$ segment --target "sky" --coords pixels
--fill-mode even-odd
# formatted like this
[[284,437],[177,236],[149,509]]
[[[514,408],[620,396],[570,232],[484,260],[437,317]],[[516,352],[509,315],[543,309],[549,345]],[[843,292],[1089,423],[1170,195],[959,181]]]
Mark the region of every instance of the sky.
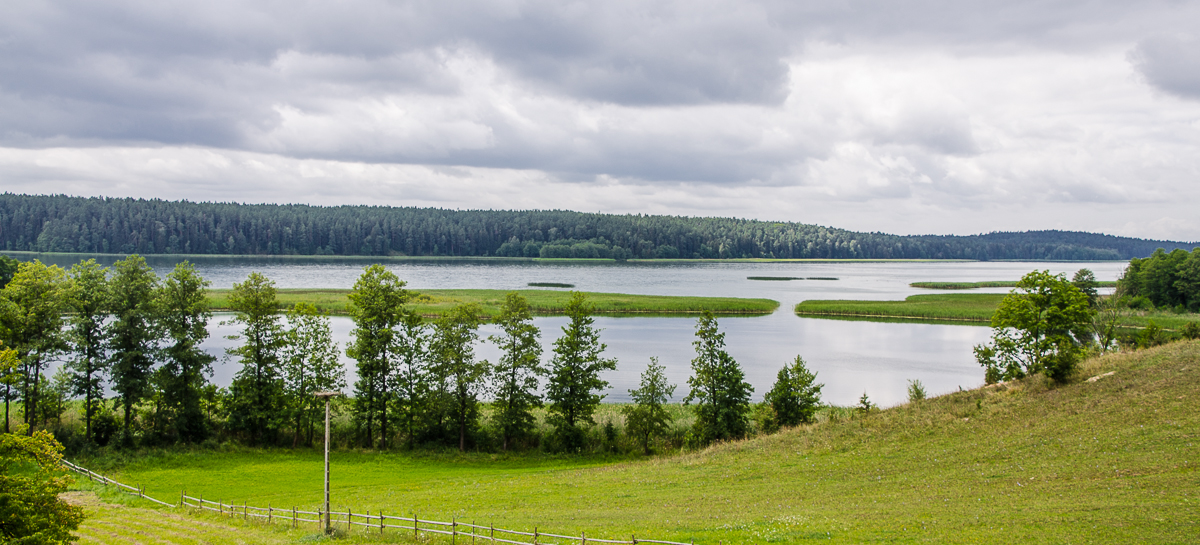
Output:
[[486,1],[110,0],[7,0],[0,4],[0,190],[18,193],[280,203],[393,205],[469,209],[568,209],[589,212],[743,217],[902,234],[951,234],[1056,229],[1200,242],[1200,2],[1190,1],[767,1],[725,0]]

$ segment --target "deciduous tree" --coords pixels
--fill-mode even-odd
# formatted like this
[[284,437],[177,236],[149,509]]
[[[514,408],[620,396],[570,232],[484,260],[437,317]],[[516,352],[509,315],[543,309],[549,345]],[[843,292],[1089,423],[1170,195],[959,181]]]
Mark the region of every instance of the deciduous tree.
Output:
[[20,263],[17,272],[0,293],[0,297],[6,301],[0,316],[4,320],[2,332],[8,345],[16,350],[20,364],[20,379],[15,385],[5,384],[6,420],[7,425],[8,404],[14,386],[18,389],[23,403],[25,421],[31,432],[37,410],[38,386],[42,381],[42,371],[47,363],[67,350],[68,345],[64,330],[64,315],[69,308],[71,283],[66,273],[61,267],[44,265],[38,260]]
[[485,360],[476,361],[473,345],[478,338],[477,330],[481,322],[479,305],[472,303],[458,305],[437,319],[435,323],[431,351],[436,367],[436,374],[444,380],[452,402],[450,414],[458,430],[460,451],[465,451],[467,431],[476,427],[478,417],[478,399],[488,375],[489,363]]
[[355,385],[354,412],[362,426],[366,446],[374,447],[374,428],[378,424],[381,447],[389,447],[388,412],[396,335],[396,327],[403,321],[404,305],[412,295],[404,288],[405,283],[380,264],[367,266],[348,296],[352,304],[350,310],[356,326],[352,333],[353,339],[347,348],[347,355],[356,360],[359,379]]
[[315,424],[323,415],[324,402],[312,394],[321,391],[339,391],[345,387],[345,372],[338,358],[338,345],[333,340],[329,317],[309,303],[297,303],[288,311],[288,325],[282,363],[283,368],[284,392],[289,419],[293,426],[293,447],[298,446],[301,436],[310,445],[313,439]]
[[493,335],[488,338],[499,347],[502,353],[497,364],[493,368],[493,381],[495,394],[493,419],[502,436],[502,448],[507,451],[511,439],[527,435],[536,423],[531,409],[542,406],[542,400],[538,394],[539,376],[545,373],[540,360],[542,349],[538,339],[541,332],[533,323],[531,310],[525,298],[516,292],[511,292],[506,295],[505,303],[494,320],[502,331],[502,335]]
[[105,322],[109,314],[108,269],[98,265],[93,258],[73,265],[69,272],[73,285],[70,299],[71,307],[69,337],[74,353],[70,366],[72,373],[72,394],[84,396],[85,439],[92,442],[92,422],[100,407],[104,392],[104,374],[107,369],[105,349],[106,333]]
[[159,283],[158,277],[141,256],[132,255],[112,265],[112,277],[109,284],[109,299],[108,306],[113,316],[109,329],[108,341],[109,365],[114,390],[119,394],[123,410],[122,445],[131,446],[133,442],[132,428],[136,405],[144,399],[150,391],[152,370],[155,362],[154,358],[160,333],[156,318],[155,292]]
[[178,263],[167,276],[156,296],[160,323],[168,345],[163,349],[164,363],[158,371],[163,403],[169,415],[169,437],[186,442],[201,442],[209,435],[208,424],[202,404],[203,390],[212,371],[211,364],[216,359],[199,347],[209,335],[207,325],[211,316],[204,290],[211,284],[202,278],[189,261]]
[[1046,271],[1033,271],[1022,278],[1012,292],[1004,298],[993,315],[991,323],[993,330],[992,345],[976,345],[975,352],[978,361],[985,369],[985,380],[989,383],[1023,377],[1027,374],[1043,372],[1056,381],[1064,381],[1074,369],[1080,355],[1094,311],[1089,306],[1087,296],[1064,278],[1064,274],[1053,275]]
[[583,293],[573,292],[564,310],[570,322],[561,328],[563,333],[554,343],[554,355],[550,364],[547,398],[550,402],[548,420],[554,425],[557,442],[561,448],[572,450],[583,447],[583,436],[582,424],[594,425],[593,414],[604,395],[597,393],[610,385],[599,377],[601,372],[615,370],[617,366],[616,359],[601,357],[607,346],[599,341],[600,330],[594,327],[594,319],[590,316],[595,309]]
[[258,443],[265,439],[273,439],[285,415],[282,404],[282,379],[280,375],[280,359],[286,340],[279,318],[274,282],[258,272],[251,272],[243,283],[235,283],[228,299],[229,307],[237,313],[231,323],[242,325],[242,333],[228,338],[242,341],[242,345],[226,350],[230,355],[237,356],[243,366],[236,374],[230,389],[231,396],[229,425],[232,430],[246,434],[252,443]]
[[48,431],[40,430],[27,437],[16,434],[0,434],[0,541],[5,543],[39,545],[68,543],[76,538],[70,534],[85,519],[82,508],[68,504],[58,495],[66,491],[71,479],[60,464],[62,447]]

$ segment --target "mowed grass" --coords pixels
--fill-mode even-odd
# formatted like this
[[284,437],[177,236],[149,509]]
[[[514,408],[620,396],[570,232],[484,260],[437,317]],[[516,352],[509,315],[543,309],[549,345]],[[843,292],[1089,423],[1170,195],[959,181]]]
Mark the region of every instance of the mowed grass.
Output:
[[[698,314],[706,310],[718,315],[754,315],[769,314],[778,308],[779,303],[768,299],[643,295],[585,292],[598,314],[613,315],[665,315]],[[569,291],[537,290],[438,289],[415,292],[410,307],[428,317],[438,316],[458,304],[477,303],[481,305],[485,316],[493,316],[499,312],[507,293],[515,291],[527,299],[532,310],[538,315],[561,315],[571,295]],[[279,289],[276,296],[282,309],[300,302],[307,302],[326,312],[333,314],[349,314],[348,289]],[[216,310],[228,310],[229,289],[209,290],[209,305]]]
[[[1041,377],[951,394],[874,413],[863,419],[836,419],[759,438],[720,445],[693,453],[613,463],[591,458],[354,452],[333,453],[333,509],[370,510],[448,520],[473,520],[509,528],[604,537],[629,536],[724,544],[816,541],[838,543],[1193,543],[1200,532],[1199,412],[1194,397],[1200,385],[1200,342],[1191,341],[1085,361],[1076,382],[1056,387]],[[120,470],[120,477],[170,501],[184,485],[193,494],[259,505],[314,506],[320,501],[320,453],[315,451],[188,452],[143,459]],[[103,510],[92,513],[94,525],[107,516]],[[1114,372],[1090,383],[1081,379]]]

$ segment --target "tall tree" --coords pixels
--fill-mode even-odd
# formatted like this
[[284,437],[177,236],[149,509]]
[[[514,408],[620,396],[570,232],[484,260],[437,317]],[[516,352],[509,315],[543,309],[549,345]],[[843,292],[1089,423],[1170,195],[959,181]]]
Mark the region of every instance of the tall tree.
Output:
[[1065,381],[1073,370],[1080,356],[1083,343],[1090,335],[1089,329],[1094,315],[1086,295],[1065,279],[1065,274],[1053,275],[1046,271],[1034,271],[1023,276],[1014,289],[1003,299],[993,315],[991,322],[993,333],[991,345],[979,345],[975,347],[976,358],[985,369],[985,381],[990,384],[1002,380],[1020,378],[1028,374],[1044,372],[1056,381]]
[[282,405],[282,380],[280,376],[280,356],[286,341],[283,329],[279,322],[275,283],[259,272],[251,272],[243,283],[235,283],[228,299],[229,307],[237,313],[231,323],[242,325],[242,333],[228,338],[243,341],[240,346],[227,349],[227,353],[237,357],[243,366],[236,374],[230,389],[231,399],[229,427],[233,430],[247,435],[252,443],[273,439],[283,418]]
[[404,305],[410,297],[410,292],[404,288],[405,283],[379,263],[365,268],[348,297],[352,303],[350,310],[356,326],[352,333],[353,339],[347,348],[347,355],[356,360],[359,379],[355,386],[354,410],[356,417],[363,425],[365,444],[368,448],[374,446],[373,432],[377,423],[380,430],[380,447],[388,448],[390,436],[388,430],[389,385],[393,364],[392,359],[397,327],[404,316]]
[[416,425],[428,399],[432,377],[427,328],[421,316],[411,311],[405,311],[395,338],[394,346],[396,365],[392,380],[392,389],[394,393],[395,415],[405,428],[404,432],[410,449],[414,448],[417,434]]
[[583,436],[582,424],[594,425],[593,414],[603,397],[598,391],[608,387],[609,383],[600,378],[600,372],[616,370],[618,360],[601,356],[606,347],[599,339],[600,330],[594,327],[594,305],[588,302],[585,295],[579,292],[573,292],[564,310],[570,322],[561,328],[563,333],[554,343],[554,355],[551,361],[546,397],[550,402],[548,419],[556,428],[555,433],[562,448],[577,449],[583,446]]
[[16,544],[60,544],[69,543],[78,538],[70,534],[84,519],[83,508],[68,503],[61,496],[71,482],[62,465],[61,446],[48,431],[42,430],[25,437],[13,434],[0,434],[0,542]]
[[665,410],[664,405],[671,397],[677,385],[667,383],[664,366],[659,365],[657,357],[651,357],[651,362],[641,376],[639,387],[629,392],[635,404],[622,407],[622,412],[625,416],[627,433],[641,441],[645,455],[651,454],[650,443],[653,438],[665,435],[669,432],[672,416]]
[[476,361],[473,345],[478,338],[477,330],[481,323],[479,305],[472,303],[457,305],[435,321],[431,351],[436,367],[436,373],[444,381],[452,402],[450,415],[457,427],[460,451],[465,451],[467,432],[477,426],[479,397],[488,374],[489,363],[485,360]]
[[154,357],[160,332],[156,318],[155,294],[158,284],[158,277],[141,256],[131,255],[112,266],[112,277],[109,284],[109,300],[108,305],[113,317],[108,337],[109,366],[114,390],[119,394],[124,416],[122,442],[126,447],[133,444],[132,428],[135,406],[149,394],[152,369],[155,362]]
[[511,439],[527,435],[536,423],[531,410],[542,405],[542,400],[538,394],[539,378],[545,371],[540,360],[542,349],[539,342],[540,330],[533,323],[532,314],[526,299],[518,293],[512,291],[506,295],[505,303],[496,317],[494,322],[501,328],[502,334],[489,336],[489,340],[497,345],[502,353],[497,364],[493,368],[493,381],[495,394],[493,419],[496,426],[501,432],[503,449],[507,451]]
[[106,333],[105,321],[108,316],[108,269],[98,265],[93,258],[73,265],[69,272],[73,285],[71,299],[70,331],[69,336],[75,356],[70,366],[72,371],[72,394],[84,396],[85,436],[87,441],[92,442],[92,422],[101,407],[104,391],[104,373],[108,370],[105,351]]
[[321,391],[339,391],[345,387],[344,370],[338,358],[338,344],[333,341],[329,317],[309,303],[297,303],[288,312],[287,340],[283,361],[284,393],[288,409],[289,418],[293,426],[293,447],[298,445],[302,436],[307,444],[312,444],[315,424],[321,416],[324,403],[312,394]]
[[[7,344],[16,350],[20,363],[20,380],[16,385],[23,402],[24,420],[32,433],[38,398],[38,386],[42,381],[42,371],[47,363],[67,350],[68,345],[63,329],[65,312],[69,309],[71,282],[62,267],[44,265],[38,260],[20,263],[17,272],[0,293],[8,303],[0,317],[4,318],[3,331],[7,336]],[[5,383],[6,417],[13,385]]]
[[692,343],[698,355],[692,360],[693,376],[687,380],[691,390],[684,400],[685,404],[693,401],[697,403],[694,435],[703,443],[719,440],[727,440],[745,437],[748,427],[747,415],[752,388],[744,379],[744,374],[740,366],[725,350],[724,333],[719,333],[717,321],[710,311],[705,311],[698,321],[696,331],[697,340]]
[[820,394],[823,384],[815,383],[816,373],[808,370],[803,359],[798,354],[790,365],[786,365],[777,373],[777,380],[773,387],[764,397],[764,401],[770,404],[775,413],[778,424],[784,426],[792,426],[812,422],[817,409],[820,405]]
[[164,350],[164,365],[158,370],[163,404],[169,413],[172,438],[186,442],[201,442],[209,433],[207,419],[202,406],[203,390],[212,371],[211,364],[216,359],[199,347],[209,335],[207,325],[211,316],[205,292],[210,283],[198,274],[193,264],[186,261],[177,264],[167,276],[156,296],[161,326],[169,343]]

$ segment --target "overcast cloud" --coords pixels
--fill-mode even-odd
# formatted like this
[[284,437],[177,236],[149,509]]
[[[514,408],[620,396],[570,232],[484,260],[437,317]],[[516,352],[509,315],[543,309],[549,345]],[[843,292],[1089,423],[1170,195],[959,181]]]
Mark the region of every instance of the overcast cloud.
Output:
[[944,2],[556,1],[221,1],[178,3],[146,0],[8,1],[0,5],[0,183],[5,191],[255,202],[359,203],[467,208],[565,208],[586,211],[753,217],[907,234],[1058,228],[1195,241],[1200,235],[1200,2]]

